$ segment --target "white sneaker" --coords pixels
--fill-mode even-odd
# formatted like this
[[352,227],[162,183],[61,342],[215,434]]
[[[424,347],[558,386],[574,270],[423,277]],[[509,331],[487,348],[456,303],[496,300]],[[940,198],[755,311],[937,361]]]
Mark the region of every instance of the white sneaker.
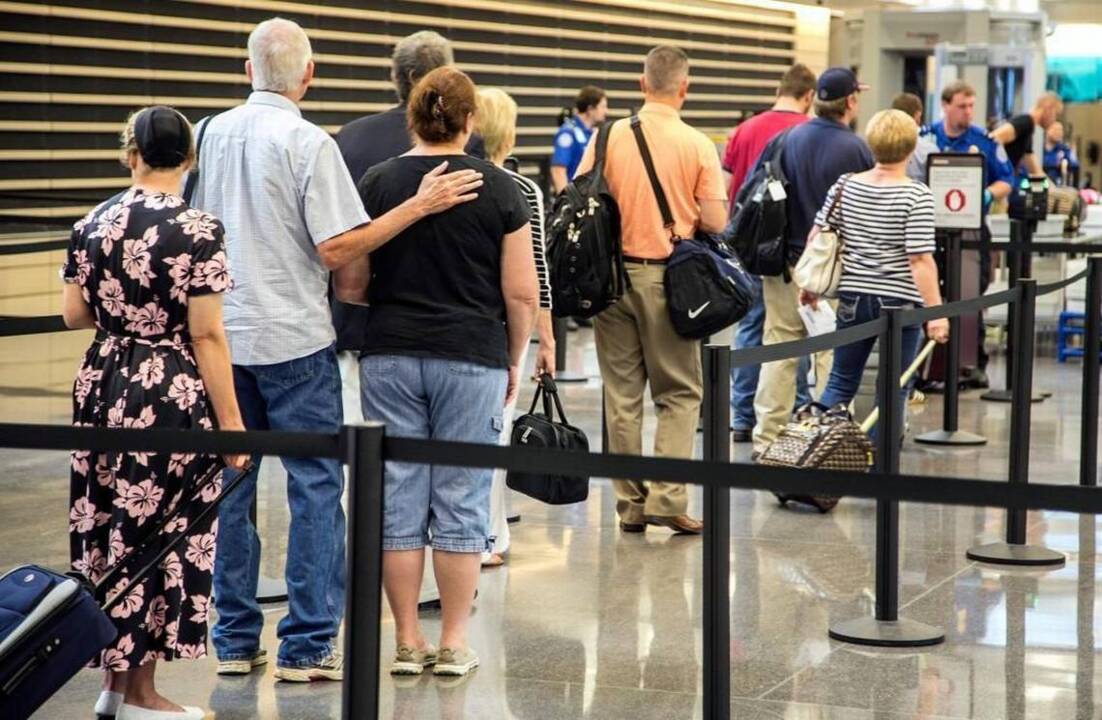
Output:
[[299,667],[277,666],[274,675],[277,680],[292,682],[310,682],[314,680],[328,680],[341,681],[343,677],[343,658],[340,652],[333,651],[329,656],[312,665]]
[[121,703],[115,716],[116,720],[203,720],[205,713],[202,709],[192,706],[183,706],[183,711],[162,711],[143,708],[125,703]]
[[254,668],[265,665],[268,661],[266,650],[260,649],[254,657],[248,658],[225,660],[219,660],[216,673],[219,675],[248,675]]
[[94,707],[94,713],[100,718],[114,718],[125,697],[122,693],[104,690],[101,693]]

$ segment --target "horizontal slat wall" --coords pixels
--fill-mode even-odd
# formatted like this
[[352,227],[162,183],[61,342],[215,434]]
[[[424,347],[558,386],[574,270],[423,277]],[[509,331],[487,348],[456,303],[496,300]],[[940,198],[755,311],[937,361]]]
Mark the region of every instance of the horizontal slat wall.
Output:
[[305,116],[333,133],[351,119],[391,107],[395,101],[389,77],[389,57],[395,40],[419,29],[435,29],[453,40],[457,63],[480,84],[505,88],[521,106],[517,154],[528,172],[548,154],[558,109],[570,103],[579,85],[595,82],[608,90],[613,116],[625,116],[642,102],[637,83],[643,55],[653,45],[667,41],[685,48],[693,61],[693,87],[683,117],[718,140],[744,114],[769,105],[778,76],[796,57],[797,13],[775,2],[766,8],[709,0],[575,0],[515,2],[508,0],[338,0],[320,4],[277,0],[65,0],[56,3],[0,2],[0,225],[16,216],[67,219],[128,181],[118,163],[117,132],[129,111],[152,102],[175,105],[193,121],[241,102],[249,90],[242,68],[248,31],[259,21],[277,14],[298,21],[311,36],[317,64],[316,79],[302,105]]

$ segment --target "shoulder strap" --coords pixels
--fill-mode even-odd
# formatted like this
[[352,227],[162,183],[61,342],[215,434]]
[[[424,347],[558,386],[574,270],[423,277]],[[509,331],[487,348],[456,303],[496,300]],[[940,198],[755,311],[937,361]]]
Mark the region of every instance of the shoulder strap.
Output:
[[[846,185],[854,173],[850,173],[842,178],[836,194],[824,218],[826,222],[831,223],[831,217],[834,216],[836,210],[839,210],[841,206],[842,196]],[[840,228],[834,227],[835,232]]]
[[605,158],[607,154],[607,147],[612,125],[615,123],[607,122],[600,127],[597,134],[595,151],[594,168],[599,175],[603,175]]
[[631,126],[659,207],[664,227],[674,235],[674,220],[664,191],[657,176],[651,155],[642,130],[640,118],[633,115],[630,120]]
[[196,140],[195,159],[194,165],[188,173],[188,175],[182,197],[187,204],[190,205],[199,179],[199,155],[206,130],[214,115],[203,117],[198,123],[199,127]]

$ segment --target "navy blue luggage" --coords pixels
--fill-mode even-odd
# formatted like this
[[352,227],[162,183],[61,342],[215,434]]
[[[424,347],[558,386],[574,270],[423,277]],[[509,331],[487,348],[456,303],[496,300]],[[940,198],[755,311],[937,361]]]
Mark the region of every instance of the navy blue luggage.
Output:
[[[0,577],[0,720],[25,720],[117,636],[116,630],[107,613],[115,601],[124,599],[131,584],[138,582],[161,563],[187,535],[181,534],[169,543],[164,542],[160,531],[187,507],[182,502],[177,511],[166,516],[128,557],[121,560],[94,585],[77,572],[62,574],[34,565],[19,566]],[[224,488],[218,499],[207,507],[192,521],[191,528],[196,529],[213,520],[219,504],[241,481],[247,473],[242,471]],[[129,584],[108,602],[100,604],[103,594],[135,560],[145,560],[143,567],[134,574]],[[196,489],[213,480],[223,467],[219,461],[196,482]]]

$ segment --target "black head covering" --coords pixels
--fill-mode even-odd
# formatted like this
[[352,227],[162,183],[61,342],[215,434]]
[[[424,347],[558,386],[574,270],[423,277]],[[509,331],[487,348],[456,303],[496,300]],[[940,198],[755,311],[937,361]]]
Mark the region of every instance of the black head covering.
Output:
[[151,107],[141,112],[135,120],[134,133],[138,150],[142,158],[151,168],[174,168],[183,163],[188,156],[191,148],[191,129],[185,118],[179,112],[169,107],[161,105]]

